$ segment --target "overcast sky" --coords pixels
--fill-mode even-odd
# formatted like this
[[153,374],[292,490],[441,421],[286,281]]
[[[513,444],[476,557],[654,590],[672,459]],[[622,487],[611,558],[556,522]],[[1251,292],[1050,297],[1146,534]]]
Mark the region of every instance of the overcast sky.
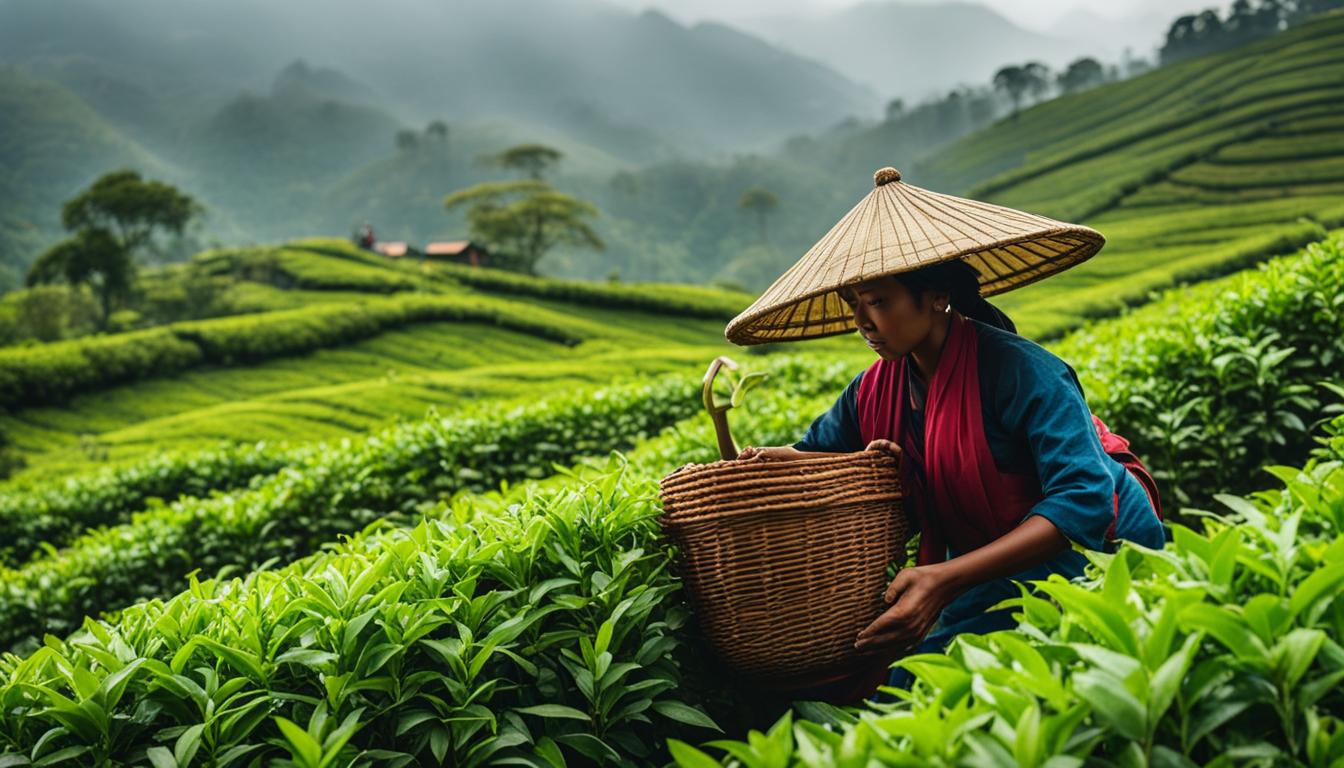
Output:
[[[990,7],[1022,26],[1036,30],[1046,30],[1059,18],[1074,9],[1082,9],[1106,18],[1115,19],[1156,14],[1173,18],[1183,10],[1208,6],[1222,8],[1228,3],[1223,0],[1202,3],[1195,0],[979,0],[980,4]],[[729,21],[757,16],[767,16],[802,11],[838,8],[854,4],[860,0],[608,0],[635,10],[656,7],[685,23],[706,19]]]

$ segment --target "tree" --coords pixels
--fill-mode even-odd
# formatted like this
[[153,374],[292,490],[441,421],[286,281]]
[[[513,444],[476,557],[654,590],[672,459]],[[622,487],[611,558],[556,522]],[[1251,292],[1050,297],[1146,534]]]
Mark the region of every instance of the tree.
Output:
[[74,232],[73,236],[51,247],[34,262],[27,276],[28,286],[65,281],[72,285],[88,285],[98,299],[100,307],[99,328],[106,330],[112,311],[127,298],[135,280],[135,253],[148,246],[157,232],[167,231],[179,234],[202,209],[194,199],[166,183],[145,180],[134,170],[119,170],[100,177],[87,189],[65,203],[62,209],[62,223],[66,229]]
[[745,191],[740,197],[737,205],[739,209],[753,214],[756,218],[762,246],[768,243],[767,222],[768,216],[778,208],[779,200],[775,194],[761,187],[754,187]]
[[201,206],[192,198],[171,185],[141,178],[140,174],[132,170],[120,170],[103,175],[87,189],[65,203],[62,209],[62,223],[67,230],[74,231],[89,228],[100,229],[112,236],[119,246],[132,258],[149,243],[157,232],[166,231],[181,235],[189,222],[202,212]]
[[1031,95],[1034,101],[1038,102],[1048,94],[1051,82],[1050,70],[1045,64],[1033,61],[1025,64],[1022,68],[1025,79],[1026,77],[1027,90]]
[[419,138],[416,132],[408,129],[403,129],[396,132],[395,137],[395,142],[396,146],[399,151],[411,151],[417,148],[419,144]]
[[996,90],[1007,93],[1013,105],[1012,117],[1015,119],[1020,108],[1022,98],[1028,90],[1029,80],[1026,73],[1022,67],[1011,65],[1002,68],[995,73],[993,80],[993,85]]
[[1104,67],[1093,57],[1084,57],[1076,60],[1069,65],[1065,71],[1058,76],[1057,83],[1062,92],[1067,94],[1087,89],[1103,83],[1106,78]]
[[555,189],[543,181],[530,179],[514,181],[482,183],[450,194],[443,201],[447,211],[465,207],[470,237],[486,245],[499,256],[512,260],[519,271],[534,275],[537,262],[550,250],[559,244],[603,250],[606,246],[585,219],[599,215],[598,209],[591,203],[574,198]]
[[128,297],[134,280],[134,265],[128,252],[109,231],[95,227],[85,227],[69,238],[58,243],[39,256],[30,269],[27,280],[29,286],[65,281],[72,285],[87,285],[98,299],[100,307],[99,328],[105,331],[113,310]]
[[897,98],[889,101],[885,108],[885,122],[894,122],[900,119],[904,114],[905,110],[905,106],[902,99]]
[[446,142],[448,137],[449,131],[448,125],[443,120],[434,120],[429,123],[425,130],[426,135],[440,142]]
[[507,169],[522,171],[527,178],[541,181],[543,173],[551,169],[564,156],[560,151],[548,146],[539,144],[524,144],[509,148],[492,157],[494,164]]

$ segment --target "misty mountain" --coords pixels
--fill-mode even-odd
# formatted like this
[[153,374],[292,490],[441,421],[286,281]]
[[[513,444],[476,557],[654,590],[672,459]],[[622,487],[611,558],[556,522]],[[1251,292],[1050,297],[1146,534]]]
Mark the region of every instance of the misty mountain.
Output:
[[153,175],[171,172],[164,163],[111,126],[74,94],[54,83],[25,76],[11,68],[0,66],[0,291],[23,281],[24,267],[42,248],[61,235],[60,207],[64,200],[93,178],[90,170],[135,167]]
[[987,84],[995,73],[1001,66],[1037,59],[1056,69],[1081,56],[1098,54],[1092,41],[1074,37],[1048,35],[1026,30],[985,6],[964,1],[933,4],[870,0],[837,11],[763,17],[743,22],[745,27],[782,47],[830,65],[848,77],[889,98],[920,99],[945,92],[961,83]]
[[[0,3],[0,61],[59,72],[72,57],[95,63],[106,80],[141,86],[193,82],[216,94],[220,83],[251,92],[268,92],[278,71],[285,70],[279,86],[302,82],[305,88],[341,101],[378,104],[405,122],[497,119],[565,124],[579,130],[592,125],[638,137],[651,147],[670,145],[689,153],[758,148],[796,132],[819,130],[849,115],[876,115],[882,106],[876,94],[826,67],[721,24],[682,25],[657,11],[634,13],[592,0],[499,0],[489,3],[388,0],[377,5],[310,0],[183,3],[178,0],[123,0],[114,6],[97,0],[6,0]],[[297,59],[306,62],[302,71],[289,69]]]
[[370,106],[379,106],[379,97],[375,90],[334,68],[309,66],[303,59],[298,59],[288,65],[277,74],[271,88],[273,96],[285,99],[316,101],[328,100]]

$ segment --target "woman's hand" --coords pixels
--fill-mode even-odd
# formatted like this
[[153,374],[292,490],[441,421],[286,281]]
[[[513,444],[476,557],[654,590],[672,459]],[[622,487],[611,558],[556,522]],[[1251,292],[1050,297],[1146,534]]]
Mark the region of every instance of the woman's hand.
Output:
[[945,562],[931,565],[904,568],[895,577],[884,593],[884,600],[892,606],[857,635],[855,646],[859,651],[880,647],[894,647],[907,651],[917,645],[930,630],[944,607],[955,597],[959,590],[952,571],[947,568]]
[[890,440],[884,439],[875,439],[870,442],[865,450],[884,450],[899,458],[901,453],[901,449],[900,445]]

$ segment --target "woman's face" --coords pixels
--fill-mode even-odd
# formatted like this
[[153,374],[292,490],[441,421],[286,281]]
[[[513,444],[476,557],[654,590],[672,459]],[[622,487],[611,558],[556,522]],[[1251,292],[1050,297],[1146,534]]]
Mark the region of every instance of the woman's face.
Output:
[[944,318],[942,310],[949,300],[946,293],[926,291],[921,301],[917,304],[914,297],[902,283],[889,275],[840,289],[839,294],[853,311],[855,324],[872,348],[881,358],[895,360],[908,353],[928,337],[936,322]]

